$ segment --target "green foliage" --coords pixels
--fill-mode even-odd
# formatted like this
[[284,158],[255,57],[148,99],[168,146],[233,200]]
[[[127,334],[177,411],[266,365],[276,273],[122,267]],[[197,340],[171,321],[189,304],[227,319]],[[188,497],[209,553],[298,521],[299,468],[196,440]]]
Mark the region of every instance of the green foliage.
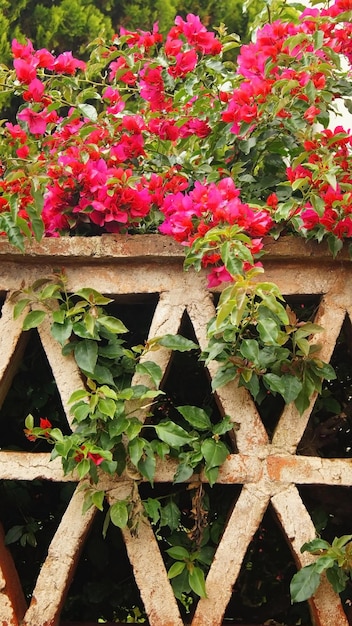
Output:
[[325,572],[329,581],[336,593],[341,593],[345,588],[352,576],[352,535],[344,535],[333,540],[331,544],[322,539],[318,538],[304,544],[301,549],[302,553],[306,551],[317,556],[316,560],[312,563],[304,567],[295,574],[291,582],[290,587],[292,602],[301,602],[311,597],[315,592],[320,582],[321,575]]
[[[61,344],[63,354],[72,354],[85,380],[85,387],[74,391],[70,399],[74,431],[66,436],[60,428],[53,428],[47,418],[41,418],[39,426],[31,413],[25,420],[25,434],[31,442],[41,438],[53,446],[52,458],[61,457],[65,473],[75,472],[80,480],[86,477],[84,511],[92,505],[103,511],[105,492],[98,486],[101,471],[111,475],[133,471],[137,481],[145,480],[153,484],[157,457],[163,459],[169,455],[179,460],[174,483],[189,479],[192,473],[203,471],[211,486],[215,483],[219,469],[229,453],[228,447],[221,439],[233,426],[227,415],[214,425],[210,415],[200,407],[188,405],[174,407],[175,420],[165,416],[156,421],[154,412],[161,402],[164,393],[159,387],[163,375],[159,364],[144,358],[146,353],[163,347],[182,352],[198,349],[197,343],[178,335],[167,335],[150,340],[143,346],[127,347],[121,337],[128,331],[122,321],[108,314],[105,308],[112,301],[92,288],[83,288],[70,295],[67,291],[65,275],[54,275],[49,278],[38,279],[30,287],[14,292],[13,297],[15,318],[23,317],[23,329],[28,330],[40,325],[46,316],[50,316],[53,336]],[[138,525],[139,515],[134,508],[135,496],[132,489],[130,496],[111,505],[106,516],[105,533],[109,522],[120,528],[127,526],[134,530]],[[145,509],[154,522],[173,531],[180,527],[180,511],[171,500],[162,507],[149,501]],[[187,585],[193,593],[205,596],[204,574],[197,563],[201,558],[193,548],[185,564],[188,573]],[[147,384],[133,384],[134,372],[142,374]],[[15,528],[9,538],[19,535],[19,529]],[[27,536],[21,527],[21,536]]]
[[[323,379],[333,380],[336,374],[330,365],[321,361],[318,357],[320,346],[309,341],[315,334],[321,332],[321,327],[310,322],[300,322],[292,310],[286,306],[282,295],[275,284],[255,280],[262,269],[254,268],[243,276],[237,275],[235,282],[223,290],[220,296],[216,315],[210,322],[208,328],[209,344],[202,354],[206,366],[212,359],[221,363],[212,384],[214,390],[232,380],[236,379],[239,385],[247,388],[259,405],[268,393],[281,395],[286,404],[294,402],[301,415],[309,405],[310,398],[315,391],[321,392]],[[240,240],[236,240],[231,233],[229,240],[219,245],[225,265],[232,274],[237,268],[237,264],[243,249],[247,250]],[[224,228],[223,239],[228,236]]]

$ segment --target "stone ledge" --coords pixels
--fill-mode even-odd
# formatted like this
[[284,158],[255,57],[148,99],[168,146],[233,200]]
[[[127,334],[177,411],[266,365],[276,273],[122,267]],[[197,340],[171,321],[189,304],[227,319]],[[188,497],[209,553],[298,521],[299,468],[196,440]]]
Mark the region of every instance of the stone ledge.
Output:
[[[156,234],[132,235],[105,234],[100,236],[88,237],[74,237],[44,238],[40,242],[30,241],[25,241],[25,252],[23,253],[12,245],[4,238],[0,238],[0,259],[21,262],[25,255],[28,263],[35,262],[39,258],[43,260],[55,258],[75,262],[81,260],[99,262],[106,260],[117,262],[128,257],[137,261],[143,260],[163,263],[166,257],[169,261],[180,262],[184,256],[184,247],[178,243],[166,236]],[[269,237],[265,238],[264,245],[266,252],[264,259],[277,259],[290,261],[308,258],[329,263],[352,262],[349,254],[348,245],[345,245],[334,260],[325,242],[320,244],[314,241],[308,241],[292,236],[285,236],[276,241]]]

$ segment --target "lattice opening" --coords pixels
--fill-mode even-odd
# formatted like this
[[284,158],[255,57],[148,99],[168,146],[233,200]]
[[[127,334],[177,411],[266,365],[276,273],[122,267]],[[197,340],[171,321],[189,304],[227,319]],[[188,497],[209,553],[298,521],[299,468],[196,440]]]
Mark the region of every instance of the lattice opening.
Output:
[[[207,563],[203,562],[202,566],[206,576],[228,520],[239,497],[242,489],[242,485],[224,485],[216,484],[211,489],[208,485],[188,484],[158,484],[152,487],[146,484],[141,485],[139,489],[142,499],[146,502],[150,498],[160,498],[163,503],[163,508],[160,519],[152,525],[167,571],[176,561],[165,551],[175,545],[184,547],[190,554],[199,553],[202,559],[208,559]],[[191,623],[199,599],[187,585],[187,569],[182,574],[173,578],[171,582],[178,604],[182,618],[186,624]],[[195,565],[199,565],[199,561],[195,560]]]
[[159,293],[153,293],[151,294],[137,294],[119,295],[115,297],[115,301],[106,306],[107,311],[121,320],[130,331],[122,336],[129,347],[144,343],[148,337],[151,324],[159,299]]
[[336,380],[323,382],[323,389],[315,404],[306,429],[298,448],[298,454],[317,456],[328,458],[352,458],[352,324],[347,314],[338,337],[331,361],[337,376]]
[[22,587],[25,598],[29,603],[42,565],[46,557],[49,546],[72,495],[75,486],[71,483],[54,483],[39,480],[31,481],[13,481],[5,480],[0,482],[1,519],[5,533],[5,542],[12,556]]
[[[154,418],[156,422],[172,412],[172,419],[183,425],[182,417],[172,407],[192,405],[202,408],[209,414],[211,421],[215,424],[222,419],[224,412],[211,388],[211,381],[207,370],[199,359],[199,351],[193,350],[188,352],[173,352],[165,373],[161,389],[167,394],[161,398],[160,406],[154,413]],[[180,324],[179,333],[186,338],[198,343],[192,323],[185,310]],[[232,452],[237,452],[234,430],[229,432],[224,439]]]
[[[283,398],[268,393],[260,402],[256,404],[257,409],[270,440],[271,440],[285,406]],[[294,312],[300,321],[309,322],[314,322],[319,306],[321,299],[321,295],[301,295],[285,296],[285,300],[288,305]]]
[[43,440],[39,440],[34,444],[26,439],[24,432],[26,416],[30,413],[34,416],[37,426],[40,417],[47,417],[54,426],[62,429],[64,433],[69,433],[70,430],[53,374],[37,331],[32,330],[28,334],[27,344],[22,358],[0,411],[0,448],[36,452],[51,451],[51,447]]
[[[307,485],[298,487],[302,499],[306,507],[310,514],[318,535],[331,543],[335,537],[339,537],[351,534],[352,530],[351,517],[351,506],[352,488],[327,485]],[[342,606],[351,626],[352,622],[352,582],[349,580],[346,590],[341,593]]]
[[269,506],[248,548],[244,558],[240,573],[234,586],[232,597],[227,607],[224,618],[224,624],[228,622],[257,624],[272,623],[282,623],[288,626],[301,623],[307,626],[312,625],[307,602],[292,605],[289,590],[289,585],[293,575],[297,570],[291,552],[272,507]]
[[61,614],[61,619],[68,622],[77,620],[81,622],[86,620],[92,623],[102,623],[103,620],[120,622],[137,623],[143,618],[143,624],[148,624],[142,600],[134,578],[132,567],[128,558],[121,532],[118,528],[110,524],[104,539],[103,534],[103,527],[106,511],[97,513],[79,559]]

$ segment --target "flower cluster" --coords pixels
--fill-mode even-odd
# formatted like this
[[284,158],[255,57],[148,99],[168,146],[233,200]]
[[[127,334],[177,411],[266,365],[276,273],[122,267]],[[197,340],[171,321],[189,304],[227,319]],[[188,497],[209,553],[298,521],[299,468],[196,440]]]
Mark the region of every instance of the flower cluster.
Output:
[[[241,47],[236,62],[222,59],[237,42],[221,28],[218,36],[206,29],[197,16],[177,17],[164,42],[156,24],[151,32],[120,30],[111,43],[93,42],[89,61],[76,60],[69,51],[55,57],[49,50],[34,50],[32,44],[13,41],[14,69],[7,72],[5,86],[23,99],[15,119],[1,127],[3,153],[0,165],[0,227],[14,243],[23,247],[23,235],[56,236],[66,233],[92,235],[107,232],[161,232],[188,246],[214,227],[236,225],[252,240],[248,247],[255,258],[265,234],[292,231],[304,237],[327,238],[334,253],[351,234],[351,132],[341,127],[329,130],[329,119],[336,100],[349,94],[348,70],[352,55],[352,26],[348,18],[351,8],[344,0],[337,0],[330,8],[290,11],[290,21],[278,18],[258,29],[255,41]],[[213,266],[210,282],[227,279],[229,273],[218,253],[204,255],[203,266]],[[347,70],[340,69],[342,56]]]

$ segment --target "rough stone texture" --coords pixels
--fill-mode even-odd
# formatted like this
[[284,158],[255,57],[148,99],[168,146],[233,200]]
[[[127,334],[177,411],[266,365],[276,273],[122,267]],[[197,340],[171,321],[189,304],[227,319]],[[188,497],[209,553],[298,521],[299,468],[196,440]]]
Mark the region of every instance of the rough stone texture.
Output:
[[[296,455],[296,448],[304,432],[315,400],[301,417],[293,406],[286,407],[281,416],[271,443],[255,406],[248,393],[233,382],[216,392],[216,400],[221,412],[229,414],[239,428],[233,432],[238,452],[231,454],[220,471],[218,482],[224,484],[244,484],[241,494],[234,505],[206,580],[208,597],[199,601],[191,626],[220,626],[248,546],[271,502],[298,566],[307,564],[313,557],[300,553],[300,545],[314,536],[314,527],[295,485],[311,484],[352,486],[352,462],[346,459],[329,459]],[[206,324],[215,311],[211,295],[207,290],[205,276],[182,271],[183,248],[161,236],[106,237],[44,240],[41,244],[28,244],[25,256],[4,242],[0,242],[0,291],[6,293],[19,288],[23,280],[27,286],[40,276],[46,276],[57,268],[65,268],[69,291],[88,286],[115,297],[120,295],[158,293],[159,299],[151,325],[150,336],[178,332],[183,312],[187,311],[201,347],[205,344]],[[5,626],[28,626],[56,626],[60,619],[60,612],[86,536],[94,516],[94,510],[82,515],[82,493],[76,491],[52,541],[37,581],[30,606],[26,608],[12,560],[0,533],[0,625]],[[269,253],[265,259],[266,280],[276,282],[284,294],[324,294],[315,320],[326,329],[317,339],[323,346],[322,358],[329,361],[346,314],[352,318],[351,264],[345,249],[334,262],[325,247],[288,238],[278,242],[268,242]],[[123,534],[127,551],[151,626],[181,626],[182,622],[150,523],[143,523],[136,537],[126,530]],[[76,476],[64,476],[59,461],[49,462],[49,454],[0,451],[0,479],[20,480],[78,481]],[[21,321],[12,320],[11,304],[6,300],[0,321],[0,403],[4,399],[20,362],[27,335],[21,332]],[[69,420],[68,397],[82,383],[73,361],[62,357],[60,349],[51,339],[48,327],[44,325],[39,332],[43,347],[47,355]],[[310,603],[314,626],[348,625],[340,600],[324,580]],[[118,479],[104,481],[111,501],[126,494],[133,484],[129,476],[125,475]],[[156,482],[171,482],[175,471],[175,462],[165,461],[157,465]],[[163,348],[152,354],[167,376],[170,353]],[[210,376],[214,375],[217,365],[212,363],[209,367]],[[142,382],[143,377],[136,377],[136,382]]]

